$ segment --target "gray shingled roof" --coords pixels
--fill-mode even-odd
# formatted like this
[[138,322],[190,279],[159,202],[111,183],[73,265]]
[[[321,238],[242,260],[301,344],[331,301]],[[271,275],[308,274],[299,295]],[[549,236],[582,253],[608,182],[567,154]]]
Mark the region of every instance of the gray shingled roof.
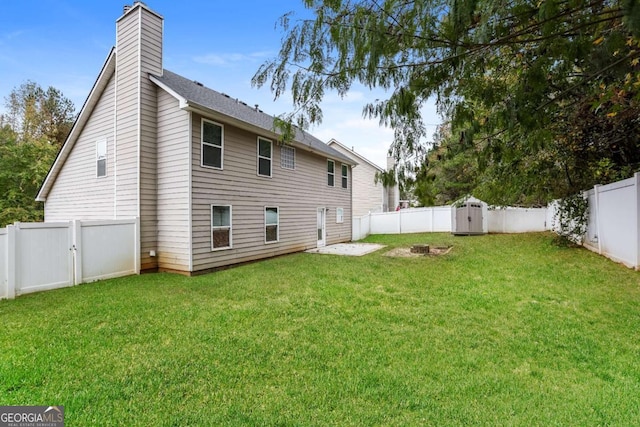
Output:
[[[162,76],[152,76],[158,81],[184,99],[189,105],[203,107],[271,132],[274,132],[274,117],[263,112],[255,107],[252,107],[237,99],[203,86],[202,84],[186,78],[165,69]],[[349,158],[310,134],[298,129],[295,141],[312,151],[324,154],[328,157],[350,164],[357,164],[354,160]]]

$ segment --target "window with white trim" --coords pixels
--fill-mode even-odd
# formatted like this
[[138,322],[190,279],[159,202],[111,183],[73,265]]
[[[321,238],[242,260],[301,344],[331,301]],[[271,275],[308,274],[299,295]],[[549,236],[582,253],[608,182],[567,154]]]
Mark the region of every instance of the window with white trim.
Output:
[[343,223],[344,221],[344,209],[342,208],[336,208],[336,223]]
[[265,243],[275,242],[279,241],[279,207],[265,207]]
[[219,169],[223,169],[223,150],[224,130],[223,125],[204,119],[202,119],[201,130],[201,165],[204,167],[209,167]]
[[327,184],[332,187],[334,186],[335,176],[335,162],[331,160],[327,160]]
[[96,141],[96,177],[107,177],[107,142],[106,138]]
[[229,205],[211,205],[211,246],[212,250],[228,249],[232,247],[232,207]]
[[264,138],[258,137],[257,144],[257,155],[258,161],[257,168],[257,172],[259,176],[272,177],[272,141]]
[[287,169],[295,169],[295,148],[289,146],[283,145],[281,148],[281,167]]
[[342,188],[348,188],[348,166],[344,164],[341,165],[342,181]]

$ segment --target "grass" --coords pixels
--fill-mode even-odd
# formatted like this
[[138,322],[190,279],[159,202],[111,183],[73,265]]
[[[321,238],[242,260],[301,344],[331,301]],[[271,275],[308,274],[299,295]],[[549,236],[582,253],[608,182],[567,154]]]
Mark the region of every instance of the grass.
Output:
[[365,241],[387,244],[389,248],[417,243],[454,244],[452,253],[438,258],[389,258],[381,255],[385,250],[361,257],[295,254],[193,278],[164,274],[129,277],[25,296],[0,304],[0,405],[64,405],[66,426],[106,425],[371,426],[452,425],[639,425],[640,421],[640,274],[584,250],[555,247],[549,234],[455,237],[444,234],[417,235],[371,236]]

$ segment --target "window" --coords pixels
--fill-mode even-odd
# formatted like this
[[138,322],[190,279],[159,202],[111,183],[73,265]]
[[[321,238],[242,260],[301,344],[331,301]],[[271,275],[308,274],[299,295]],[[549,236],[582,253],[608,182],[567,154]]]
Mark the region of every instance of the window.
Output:
[[348,166],[344,164],[341,165],[342,179],[342,188],[348,188]]
[[202,141],[201,146],[202,150],[201,159],[201,165],[207,167],[222,169],[223,165],[223,126],[213,122],[202,119],[202,124],[201,135]]
[[96,141],[96,177],[106,177],[107,173],[106,163],[107,159],[107,139],[103,139]]
[[265,243],[273,242],[277,242],[279,239],[279,211],[278,207],[265,207]]
[[211,205],[211,238],[212,250],[226,249],[232,247],[232,238],[231,215],[232,211],[231,206],[221,206]]
[[272,173],[272,141],[265,139],[259,137],[257,145],[258,145],[258,175],[261,176],[271,177]]
[[328,179],[327,184],[332,187],[334,186],[335,173],[334,169],[335,165],[334,161],[328,159],[327,164],[327,174],[328,172],[327,179]]
[[281,150],[281,167],[287,169],[295,169],[295,149],[292,147],[282,145]]
[[344,221],[344,209],[342,208],[336,208],[336,223],[343,223]]

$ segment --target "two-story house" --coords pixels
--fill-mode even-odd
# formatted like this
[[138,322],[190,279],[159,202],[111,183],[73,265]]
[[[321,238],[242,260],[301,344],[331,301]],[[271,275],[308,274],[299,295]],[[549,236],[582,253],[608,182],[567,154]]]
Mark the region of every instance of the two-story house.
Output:
[[163,69],[163,18],[140,1],[126,7],[116,24],[116,45],[111,51],[36,199],[45,203],[45,220],[140,218],[141,270],[156,269],[191,273],[351,240],[351,168],[355,162],[307,133],[299,131],[294,141],[283,145],[273,127],[273,117],[234,98],[207,88],[197,82]]
[[[395,211],[400,202],[399,198],[400,194],[398,183],[392,186],[384,186],[376,177],[377,175],[386,171],[360,154],[344,145],[335,139],[331,139],[327,144],[332,148],[351,159],[356,163],[352,170],[352,191],[353,195],[352,204],[353,217],[360,217],[371,213]],[[392,170],[395,164],[393,157],[387,157],[387,170]]]

